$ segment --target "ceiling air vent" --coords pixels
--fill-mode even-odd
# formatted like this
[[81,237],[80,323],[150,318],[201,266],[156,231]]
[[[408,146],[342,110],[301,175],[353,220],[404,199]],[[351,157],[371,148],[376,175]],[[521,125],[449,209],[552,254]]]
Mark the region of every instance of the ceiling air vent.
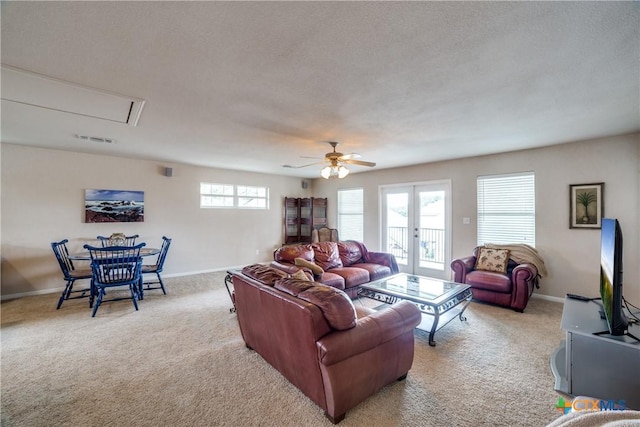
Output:
[[82,135],[76,135],[77,138],[84,141],[100,143],[105,143],[109,144],[117,142],[114,139],[101,137]]

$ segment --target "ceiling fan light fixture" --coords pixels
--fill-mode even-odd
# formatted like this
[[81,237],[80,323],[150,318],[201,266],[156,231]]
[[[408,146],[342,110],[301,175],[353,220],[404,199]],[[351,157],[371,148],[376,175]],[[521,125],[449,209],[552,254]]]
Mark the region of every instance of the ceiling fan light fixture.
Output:
[[340,166],[336,165],[330,165],[322,169],[320,175],[325,179],[334,178],[336,177],[340,179],[344,178],[351,172],[347,168],[341,165]]

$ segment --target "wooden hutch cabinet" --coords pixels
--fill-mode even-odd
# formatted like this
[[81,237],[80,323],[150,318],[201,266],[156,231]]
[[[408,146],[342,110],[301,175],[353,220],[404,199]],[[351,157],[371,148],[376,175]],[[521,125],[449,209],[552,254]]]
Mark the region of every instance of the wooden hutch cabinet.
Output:
[[284,244],[303,243],[311,243],[312,230],[327,227],[327,198],[291,198],[285,197],[284,204]]

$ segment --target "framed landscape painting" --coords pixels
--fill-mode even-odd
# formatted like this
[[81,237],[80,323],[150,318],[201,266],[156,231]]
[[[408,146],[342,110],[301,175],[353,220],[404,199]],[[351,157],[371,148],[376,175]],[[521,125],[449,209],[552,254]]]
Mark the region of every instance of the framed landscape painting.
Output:
[[604,183],[587,184],[570,185],[570,228],[600,229],[603,215],[603,199]]
[[117,222],[144,222],[144,191],[114,190],[91,189],[85,189],[85,223],[92,223]]

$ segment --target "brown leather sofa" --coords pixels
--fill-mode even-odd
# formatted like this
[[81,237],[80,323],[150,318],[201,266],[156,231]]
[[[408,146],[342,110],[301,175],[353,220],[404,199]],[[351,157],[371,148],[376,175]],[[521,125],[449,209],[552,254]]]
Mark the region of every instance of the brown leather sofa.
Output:
[[404,300],[377,312],[356,304],[340,290],[314,282],[291,278],[283,271],[267,266],[256,264],[232,273],[234,290],[233,296],[240,329],[247,347],[254,350],[293,384],[325,411],[325,415],[335,424],[344,419],[346,412],[388,384],[404,379],[412,365],[414,353],[414,328],[420,323],[421,315],[416,306]]
[[336,288],[345,291],[352,299],[357,297],[357,289],[359,285],[383,278],[398,273],[399,271],[395,258],[392,254],[380,252],[369,252],[363,243],[355,241],[343,241],[339,242],[320,242],[309,244],[288,245],[281,247],[274,251],[274,260],[271,265],[288,273],[292,274],[301,269],[306,269],[303,263],[296,262],[302,260],[321,268],[321,273],[314,275],[316,281]]

